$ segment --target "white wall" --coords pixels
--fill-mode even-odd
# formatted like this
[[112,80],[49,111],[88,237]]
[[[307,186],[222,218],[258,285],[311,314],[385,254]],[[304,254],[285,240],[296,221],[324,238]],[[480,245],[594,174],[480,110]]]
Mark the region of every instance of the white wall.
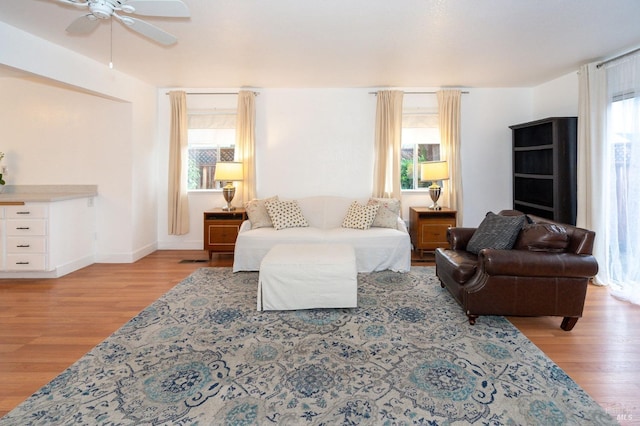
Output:
[[131,262],[155,250],[157,240],[156,229],[157,195],[156,93],[155,88],[99,63],[0,22],[0,41],[12,40],[0,47],[0,65],[7,66],[26,75],[27,79],[0,79],[3,95],[0,99],[0,126],[7,137],[3,142],[3,149],[7,151],[10,184],[97,184],[99,194],[96,201],[98,215],[96,260],[100,262]]
[[291,198],[313,195],[338,195],[354,197],[369,196],[372,190],[374,154],[374,131],[376,98],[364,89],[271,89],[261,91],[257,104],[256,152],[257,164],[257,193],[259,197],[275,195]]
[[551,117],[578,116],[578,93],[579,89],[577,72],[573,72],[535,87],[533,90],[532,106],[534,119],[541,119]]
[[531,89],[501,89],[475,89],[462,100],[462,142],[461,151],[463,174],[463,193],[464,201],[463,226],[477,226],[489,210],[494,212],[512,208],[512,135],[509,126],[531,120]]

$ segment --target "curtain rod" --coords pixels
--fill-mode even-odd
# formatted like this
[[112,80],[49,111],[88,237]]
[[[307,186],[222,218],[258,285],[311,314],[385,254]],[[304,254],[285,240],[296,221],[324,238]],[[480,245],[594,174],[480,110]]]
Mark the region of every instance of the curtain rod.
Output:
[[[186,95],[237,95],[240,93],[238,92],[185,92]],[[261,93],[253,91],[254,95],[258,96]],[[164,94],[169,95],[170,93],[171,92],[167,92]]]
[[631,55],[635,53],[640,52],[640,48],[637,48],[633,50],[616,56],[612,58],[605,60],[601,62],[596,65],[596,68],[600,68],[605,65],[611,62],[622,58]]
[[[405,94],[437,94],[437,92],[433,91],[417,92],[413,91],[411,92],[402,92]],[[468,94],[471,92],[467,91],[463,91],[460,93],[464,94]],[[378,92],[369,92],[369,94],[377,95]]]

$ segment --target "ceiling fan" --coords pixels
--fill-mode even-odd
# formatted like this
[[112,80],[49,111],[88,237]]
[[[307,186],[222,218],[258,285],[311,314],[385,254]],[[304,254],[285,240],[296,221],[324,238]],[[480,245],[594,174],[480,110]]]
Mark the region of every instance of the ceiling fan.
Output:
[[183,18],[190,17],[189,8],[180,0],[55,0],[57,2],[81,8],[88,8],[89,12],[73,21],[65,30],[72,34],[87,34],[97,28],[101,20],[106,20],[113,17],[132,30],[148,38],[164,45],[171,45],[177,42],[177,38],[171,34],[143,20],[128,15],[135,14],[146,16]]

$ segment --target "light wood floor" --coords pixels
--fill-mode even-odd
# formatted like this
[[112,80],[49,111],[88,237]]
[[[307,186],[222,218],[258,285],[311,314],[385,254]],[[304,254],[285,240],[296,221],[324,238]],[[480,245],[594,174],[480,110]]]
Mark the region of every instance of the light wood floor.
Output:
[[[96,264],[58,279],[40,280],[0,280],[0,416],[5,414],[61,372],[197,268],[207,266],[232,266],[232,255],[215,255],[211,262],[178,263],[182,260],[208,260],[204,251],[158,251],[133,264]],[[640,424],[640,307],[621,302],[609,296],[606,289],[590,285],[583,317],[570,333],[559,329],[561,318],[509,318],[512,322],[599,403],[624,424]],[[414,265],[431,265],[426,261],[414,256]]]

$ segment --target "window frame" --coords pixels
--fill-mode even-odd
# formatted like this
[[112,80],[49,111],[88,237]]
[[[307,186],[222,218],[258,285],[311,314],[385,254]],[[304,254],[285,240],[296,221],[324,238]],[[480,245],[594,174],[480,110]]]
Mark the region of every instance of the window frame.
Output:
[[[227,161],[234,161],[235,155],[235,140],[236,134],[235,121],[237,118],[237,110],[225,108],[227,109],[192,109],[187,112],[188,120],[187,153],[185,166],[187,171],[187,192],[221,192],[223,183],[212,181],[213,188],[208,187],[192,188],[191,185],[193,177],[191,176],[192,170],[191,160],[192,149],[196,149],[215,150],[215,162],[211,165],[206,165],[209,171],[208,175],[212,180],[215,173],[215,166],[218,162]],[[208,130],[206,129],[219,130],[232,130],[232,135],[225,138],[228,143],[216,143],[212,140],[211,144],[201,143],[193,143],[190,136],[191,130]],[[206,122],[206,116],[233,116],[232,125],[228,123],[220,127],[199,127],[202,126],[212,126],[214,119],[208,124],[200,124],[195,127],[191,127],[192,120],[189,118],[200,116],[205,117]],[[223,159],[224,155],[223,150],[234,150],[230,159]],[[197,178],[202,179],[201,173]]]
[[[401,141],[400,170],[401,192],[428,192],[428,188],[432,182],[425,182],[421,184],[419,177],[419,164],[426,161],[436,161],[440,160],[441,146],[441,142],[439,130],[439,113],[437,108],[414,108],[412,109],[403,109],[403,120]],[[438,140],[438,143],[415,143],[411,144],[403,143],[404,129],[421,128],[435,129],[435,134],[430,136],[424,136],[431,140]],[[413,170],[412,188],[402,188],[404,164],[403,153],[409,147],[413,148],[412,161]],[[410,120],[406,117],[422,115],[428,116],[427,120],[437,125],[414,127],[408,125]],[[432,146],[435,152],[430,153],[433,158],[429,158],[429,152],[427,152],[425,160],[420,160],[420,150],[422,146],[429,151],[428,146]]]

